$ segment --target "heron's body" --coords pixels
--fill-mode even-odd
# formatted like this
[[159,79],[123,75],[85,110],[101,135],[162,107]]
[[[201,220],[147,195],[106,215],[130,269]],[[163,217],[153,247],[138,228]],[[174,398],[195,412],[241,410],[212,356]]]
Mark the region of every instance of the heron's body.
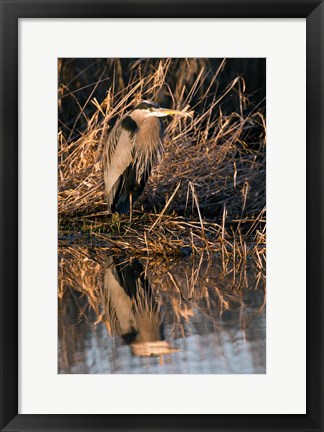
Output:
[[163,154],[163,132],[161,123],[158,117],[174,114],[189,115],[186,113],[182,113],[178,111],[162,109],[152,102],[143,102],[121,119],[112,130],[107,141],[104,154],[104,175],[108,209],[113,212],[124,213],[129,212],[132,202],[135,202],[142,192],[154,165],[159,162]]

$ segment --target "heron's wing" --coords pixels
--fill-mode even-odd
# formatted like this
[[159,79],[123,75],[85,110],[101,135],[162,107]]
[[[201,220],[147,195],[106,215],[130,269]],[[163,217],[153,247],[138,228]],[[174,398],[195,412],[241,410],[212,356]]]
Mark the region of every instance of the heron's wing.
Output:
[[132,146],[133,158],[130,164],[119,179],[115,192],[115,198],[112,204],[111,210],[121,213],[127,213],[130,209],[130,193],[132,197],[133,204],[141,194],[151,172],[152,167],[160,161],[163,151],[163,145],[162,141],[163,135],[161,124],[157,118],[152,118],[149,122],[143,123],[133,136]]
[[152,168],[161,158],[163,152],[162,135],[162,130],[160,122],[157,118],[153,118],[148,122],[142,124],[141,128],[137,128],[135,121],[129,116],[125,116],[116,127],[113,128],[108,138],[105,151],[105,163],[104,174],[108,207],[112,211],[117,211],[120,213],[127,213],[130,208],[130,193],[134,203],[143,190]]
[[122,176],[126,169],[129,167],[133,160],[133,143],[132,136],[128,131],[121,127],[121,122],[114,127],[109,135],[106,146],[104,156],[104,175],[108,207],[111,208],[117,191],[119,187],[119,182],[122,181]]
[[124,214],[130,211],[130,193],[132,196],[132,202],[134,203],[141,194],[144,188],[148,176],[143,176],[139,179],[137,179],[136,165],[133,163],[131,163],[124,172],[119,178],[114,186],[115,190],[114,198],[111,209],[112,211],[116,211],[119,213]]
[[118,121],[109,133],[107,139],[105,146],[104,153],[104,158],[105,166],[109,166],[111,162],[112,156],[114,155],[119,139],[121,132],[121,121]]

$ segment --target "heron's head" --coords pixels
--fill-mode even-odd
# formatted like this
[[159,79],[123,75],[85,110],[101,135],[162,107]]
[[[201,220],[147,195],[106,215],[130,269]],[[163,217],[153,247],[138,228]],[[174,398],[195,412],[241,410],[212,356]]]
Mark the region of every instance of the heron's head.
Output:
[[135,121],[142,121],[148,118],[153,117],[165,117],[169,115],[177,115],[185,117],[191,116],[191,113],[183,111],[173,110],[174,109],[163,108],[154,102],[150,101],[144,101],[137,105],[134,109],[131,114],[131,115]]

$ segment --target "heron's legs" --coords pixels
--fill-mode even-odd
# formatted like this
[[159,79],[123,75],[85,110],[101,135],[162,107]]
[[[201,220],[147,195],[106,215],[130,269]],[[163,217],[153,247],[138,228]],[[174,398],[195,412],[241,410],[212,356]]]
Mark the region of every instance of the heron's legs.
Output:
[[131,191],[129,195],[130,207],[130,222],[132,222],[132,209],[133,211],[132,206],[132,193]]

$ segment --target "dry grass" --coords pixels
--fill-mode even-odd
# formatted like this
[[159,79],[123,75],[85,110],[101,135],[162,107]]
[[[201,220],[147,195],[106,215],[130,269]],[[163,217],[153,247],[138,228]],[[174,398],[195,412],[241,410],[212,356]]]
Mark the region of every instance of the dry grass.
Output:
[[[168,121],[165,131],[165,144],[166,152],[161,164],[154,170],[141,198],[135,205],[135,209],[150,213],[161,212],[174,190],[179,187],[166,212],[189,217],[204,217],[228,224],[233,221],[251,222],[265,219],[265,176],[266,140],[264,111],[258,107],[249,105],[243,78],[238,77],[222,86],[222,90],[218,91],[222,76],[225,60],[212,75],[205,61],[196,59],[180,60],[163,59],[153,65],[147,60],[134,61],[126,74],[129,81],[125,83],[125,73],[119,60],[108,61],[104,68],[109,69],[112,79],[107,81],[106,94],[101,103],[93,97],[96,86],[101,85],[101,75],[93,86],[93,90],[82,105],[78,102],[78,92],[73,93],[65,86],[61,85],[59,89],[59,107],[67,96],[74,98],[80,110],[70,125],[60,123],[58,139],[59,145],[59,179],[58,212],[62,222],[91,214],[95,215],[106,210],[102,169],[102,156],[106,137],[116,120],[142,99],[153,99],[165,106],[194,111],[194,116],[191,121],[175,118]],[[223,105],[229,97],[235,95],[237,111],[224,113]],[[95,110],[89,111],[89,105]]]
[[[182,299],[191,298],[197,286],[209,283],[210,278],[217,278],[220,285],[226,286],[228,293],[244,289],[255,290],[259,288],[265,290],[265,268],[260,266],[248,253],[243,266],[240,260],[223,260],[218,256],[211,259],[206,259],[202,256],[190,256],[185,259],[158,257],[141,256],[136,257],[142,262],[145,272],[145,276],[157,293],[163,290],[174,293],[181,294]],[[107,266],[107,257],[111,255],[111,249],[97,244],[92,246],[80,244],[71,246],[65,245],[59,248],[59,283],[58,295],[60,299],[64,296],[67,290],[73,289],[88,297],[88,303],[96,313],[100,313],[100,307],[96,307],[97,303],[103,301],[100,292],[103,274]],[[176,282],[180,277],[187,282],[180,284]],[[127,258],[123,263],[131,262],[133,258]]]
[[[189,256],[203,258],[210,261],[215,256],[221,259],[224,276],[231,273],[235,284],[236,275],[246,268],[248,263],[253,265],[259,272],[265,272],[266,264],[266,243],[265,220],[257,219],[246,228],[226,229],[224,225],[204,220],[188,220],[180,216],[162,216],[153,214],[134,218],[131,224],[124,216],[124,220],[118,217],[114,222],[99,222],[97,228],[101,230],[106,225],[112,231],[108,233],[95,232],[93,224],[90,229],[91,235],[88,241],[100,246],[107,253],[141,258],[145,257],[153,261],[164,259],[169,261],[171,257],[185,257]],[[78,237],[63,236],[60,242],[61,246],[78,243]],[[82,235],[79,239],[81,244],[85,242]]]
[[[250,104],[243,77],[227,79],[225,61],[221,62],[216,70],[209,67],[208,61],[196,59],[141,59],[129,61],[103,59],[84,63],[79,70],[69,66],[73,61],[59,61],[59,72],[58,201],[60,238],[59,245],[59,299],[67,298],[73,301],[59,301],[59,324],[61,361],[63,365],[76,364],[78,359],[71,359],[86,338],[78,339],[75,325],[65,320],[72,311],[95,327],[100,324],[104,325],[109,335],[114,335],[113,315],[107,308],[107,293],[104,288],[104,279],[108,256],[125,257],[126,261],[136,258],[141,261],[155,301],[164,307],[172,325],[170,329],[174,338],[185,336],[188,326],[194,325],[194,316],[201,315],[215,330],[222,327],[222,315],[227,311],[238,311],[239,327],[244,333],[251,317],[262,313],[265,306],[266,230],[266,130],[264,104],[256,105]],[[103,151],[107,135],[118,118],[143,99],[153,99],[161,105],[194,112],[193,120],[174,118],[168,120],[165,126],[165,154],[160,165],[154,169],[141,198],[136,202],[131,221],[129,215],[108,214],[106,208],[102,167]],[[257,292],[257,301],[251,305],[249,293],[252,289]],[[100,87],[102,96],[94,97]]]

